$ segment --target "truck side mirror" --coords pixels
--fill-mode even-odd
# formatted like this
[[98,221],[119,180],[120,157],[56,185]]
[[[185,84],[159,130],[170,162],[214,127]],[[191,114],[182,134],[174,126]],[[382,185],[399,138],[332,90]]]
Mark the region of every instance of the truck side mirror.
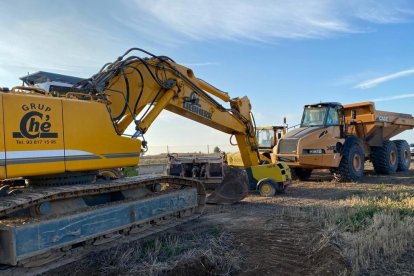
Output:
[[283,118],[283,123],[286,124],[287,120],[286,121],[286,117]]

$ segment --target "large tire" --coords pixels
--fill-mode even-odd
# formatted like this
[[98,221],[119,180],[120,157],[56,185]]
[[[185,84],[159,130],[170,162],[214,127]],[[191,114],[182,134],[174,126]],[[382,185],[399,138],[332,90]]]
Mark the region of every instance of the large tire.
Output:
[[312,169],[296,168],[291,168],[292,178],[294,179],[298,179],[302,181],[305,181],[309,179],[312,173]]
[[387,174],[385,175],[393,174],[397,171],[398,167],[398,151],[396,143],[392,141],[385,141],[382,147],[372,147],[371,149],[372,151],[371,160],[373,164],[375,172],[378,174]]
[[334,174],[334,179],[339,182],[354,182],[359,180],[363,176],[364,172],[364,166],[365,158],[364,153],[359,143],[355,140],[356,141],[351,141],[344,146],[342,153],[342,158],[340,163],[337,169],[333,170]]
[[394,144],[395,143],[397,147],[398,159],[398,166],[397,171],[406,171],[409,169],[411,161],[411,156],[410,147],[407,141],[405,140],[394,140]]

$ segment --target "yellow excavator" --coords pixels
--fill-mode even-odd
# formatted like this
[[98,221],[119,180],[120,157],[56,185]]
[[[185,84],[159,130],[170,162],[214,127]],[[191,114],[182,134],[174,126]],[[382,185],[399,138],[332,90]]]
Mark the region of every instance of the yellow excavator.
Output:
[[[144,135],[161,112],[167,110],[234,136],[239,147],[245,170],[228,169],[222,185],[207,199],[212,203],[232,203],[240,200],[247,194],[247,185],[253,185],[273,195],[276,190],[283,190],[290,182],[290,170],[283,162],[261,165],[257,142],[251,116],[251,106],[248,97],[232,98],[226,93],[195,77],[192,70],[176,63],[169,57],[157,56],[138,48],[132,48],[113,62],[104,65],[98,73],[73,85],[58,89],[52,85],[45,89],[39,88],[29,75],[25,80],[25,85],[10,89],[2,88],[0,94],[0,132],[0,177],[2,181],[0,192],[0,263],[15,266],[38,266],[68,254],[74,248],[102,243],[119,236],[147,235],[155,232],[160,225],[164,229],[189,220],[201,214],[206,201],[205,189],[198,180],[173,176],[140,176],[120,179],[112,181],[96,180],[98,170],[138,165],[140,154],[148,148]],[[123,134],[131,123],[135,124],[136,133],[130,136]],[[230,104],[229,108],[222,106],[212,96]],[[146,53],[145,58],[132,54],[135,52]]]

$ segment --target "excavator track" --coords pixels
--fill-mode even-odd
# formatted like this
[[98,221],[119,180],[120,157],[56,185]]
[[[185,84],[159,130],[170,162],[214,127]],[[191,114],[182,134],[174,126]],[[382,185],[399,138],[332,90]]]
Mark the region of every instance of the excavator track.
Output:
[[80,243],[68,250],[66,247],[59,250],[51,250],[37,257],[27,260],[25,264],[20,266],[0,265],[0,275],[22,276],[27,275],[41,275],[41,274],[57,268],[80,260],[90,254],[110,249],[119,245],[132,242],[150,236],[195,219],[199,217],[199,214],[194,214],[182,217],[174,220],[170,218],[169,223],[162,222],[162,220],[154,221],[149,223],[139,224],[135,226],[134,230],[127,228],[121,230],[111,235],[103,235],[89,241]]
[[[204,186],[196,180],[170,176],[161,176],[156,175],[124,178],[109,182],[49,188],[28,189],[17,195],[0,198],[0,261],[3,265],[0,269],[7,274],[20,274],[27,270],[29,274],[42,273],[42,267],[50,267],[50,264],[57,264],[56,259],[62,258],[67,261],[81,255],[78,251],[88,252],[87,248],[91,248],[95,251],[105,243],[120,238],[122,242],[134,240],[161,231],[197,217],[201,214],[204,208],[206,197]],[[160,192],[148,192],[152,187],[161,183],[166,184]],[[102,198],[114,198],[116,199],[101,204]],[[83,206],[80,201],[90,203]],[[34,270],[26,267],[39,267]],[[131,196],[138,194],[138,197]]]

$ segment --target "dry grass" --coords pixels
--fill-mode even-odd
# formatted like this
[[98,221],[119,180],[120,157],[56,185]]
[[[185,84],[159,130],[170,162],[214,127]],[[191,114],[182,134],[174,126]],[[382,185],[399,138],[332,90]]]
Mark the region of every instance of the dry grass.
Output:
[[340,248],[343,255],[348,261],[352,269],[352,274],[356,275],[365,274],[385,264],[391,264],[405,253],[414,249],[414,197],[412,193],[404,192],[405,193],[392,192],[373,197],[368,196],[355,196],[342,200],[338,200],[336,207],[317,205],[304,208],[292,207],[294,208],[284,207],[286,214],[300,214],[304,216],[310,217],[319,222],[326,231],[325,237],[315,246],[314,250],[318,250],[329,243],[334,245]]
[[71,264],[70,267],[63,267],[56,271],[51,271],[49,275],[55,275],[58,273],[61,275],[114,275],[213,275],[229,275],[240,269],[240,265],[242,260],[240,254],[233,249],[232,244],[233,237],[219,228],[210,228],[203,232],[193,233],[172,233],[168,232],[162,236],[150,238],[130,244],[122,244],[110,250],[90,255],[82,261],[75,264]]
[[414,217],[401,217],[399,213],[383,211],[375,214],[365,228],[357,232],[342,232],[343,244],[342,248],[345,256],[351,260],[353,271],[357,274],[373,269],[380,264],[386,262],[392,262],[399,258],[404,253],[408,250],[413,248],[414,234]]
[[[301,217],[317,222],[324,231],[323,237],[313,241],[309,254],[314,255],[328,247],[337,247],[350,266],[350,272],[336,272],[355,275],[376,274],[377,269],[393,265],[397,259],[406,253],[414,250],[414,186],[387,185],[383,184],[339,184],[327,182],[316,183],[312,183],[312,187],[306,186],[306,195],[302,195],[302,190],[298,190],[294,195],[290,195],[286,198],[261,199],[260,197],[252,197],[251,202],[256,207],[251,212],[273,213],[284,216]],[[329,190],[336,190],[333,196]],[[301,207],[300,202],[305,203]]]
[[351,260],[353,271],[357,274],[368,271],[385,262],[393,262],[406,252],[414,248],[414,195],[409,192],[393,192],[389,193],[385,193],[379,196],[369,197],[354,196],[339,202],[345,208],[340,216],[336,219],[336,223],[339,227],[343,241],[342,247],[345,256]]

